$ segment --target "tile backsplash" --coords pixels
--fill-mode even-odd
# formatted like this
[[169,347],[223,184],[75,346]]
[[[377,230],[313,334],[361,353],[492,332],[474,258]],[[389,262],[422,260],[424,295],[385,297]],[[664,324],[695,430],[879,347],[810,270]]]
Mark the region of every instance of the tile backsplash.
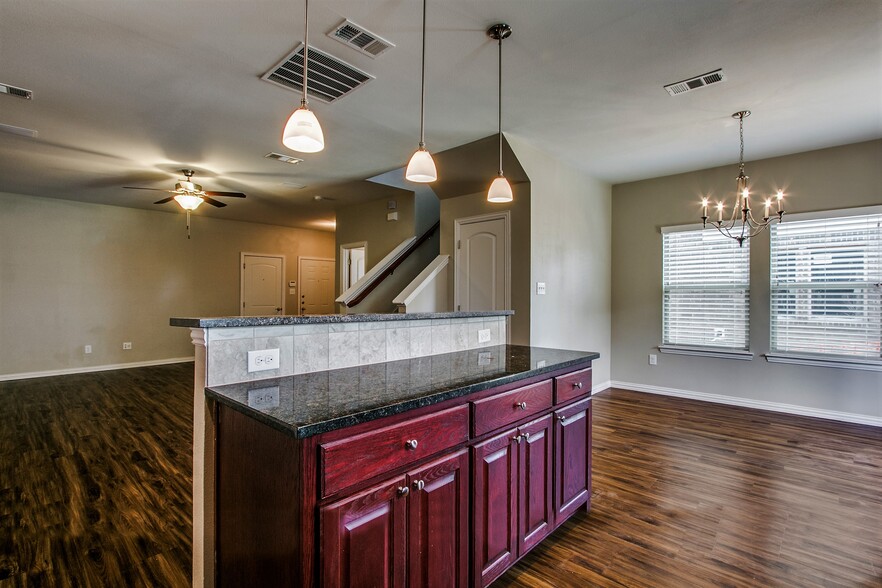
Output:
[[[505,316],[488,317],[450,318],[252,327],[217,327],[205,329],[207,364],[207,385],[211,386],[380,363],[499,345],[507,343]],[[280,348],[280,369],[248,373],[247,368],[247,351]],[[480,330],[489,330],[489,341],[480,342]]]

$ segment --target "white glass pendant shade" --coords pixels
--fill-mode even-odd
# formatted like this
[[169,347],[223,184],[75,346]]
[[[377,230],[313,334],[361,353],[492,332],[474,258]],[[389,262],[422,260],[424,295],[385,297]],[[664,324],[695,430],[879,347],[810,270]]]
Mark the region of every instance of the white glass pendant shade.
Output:
[[426,149],[422,147],[415,151],[408,164],[405,177],[409,181],[420,183],[429,183],[437,180],[437,173],[435,164],[431,155]]
[[324,147],[324,139],[321,127],[314,113],[304,106],[300,106],[289,118],[284,129],[282,142],[285,147],[298,152],[311,153],[322,151]]
[[185,194],[180,194],[174,197],[174,199],[183,209],[188,210],[194,210],[198,208],[204,200],[200,197],[195,195]]
[[507,179],[504,176],[500,175],[491,183],[488,193],[487,200],[494,203],[511,202],[513,199],[512,189]]

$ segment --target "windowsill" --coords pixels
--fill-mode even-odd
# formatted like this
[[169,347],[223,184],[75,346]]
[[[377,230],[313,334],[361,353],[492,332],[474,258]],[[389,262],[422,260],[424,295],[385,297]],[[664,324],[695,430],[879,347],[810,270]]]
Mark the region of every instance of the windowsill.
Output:
[[702,347],[694,347],[674,345],[661,345],[657,347],[661,353],[670,354],[695,356],[712,357],[724,359],[729,359],[750,361],[755,357],[753,353],[749,351],[724,348]]
[[856,358],[850,358],[822,355],[798,354],[768,353],[763,355],[769,363],[777,363],[848,369],[882,372],[882,361],[876,360]]

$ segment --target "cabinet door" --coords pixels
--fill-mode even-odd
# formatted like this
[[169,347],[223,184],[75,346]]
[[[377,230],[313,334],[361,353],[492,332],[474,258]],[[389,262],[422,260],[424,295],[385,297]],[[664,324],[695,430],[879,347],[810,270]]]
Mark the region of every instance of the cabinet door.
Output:
[[376,588],[380,587],[403,588],[405,581],[407,487],[403,477],[374,487],[321,509],[321,532],[322,586],[339,588]]
[[473,554],[473,586],[486,586],[496,578],[517,559],[517,518],[518,464],[518,445],[515,440],[518,430],[513,429],[472,447],[474,468],[473,517],[474,549]]
[[468,587],[469,545],[469,457],[467,449],[435,461],[409,474],[410,489],[408,531],[408,575],[410,588],[464,588]]
[[591,398],[555,412],[555,434],[556,446],[554,506],[555,510],[555,524],[560,524],[582,505],[590,501],[591,480],[590,476],[591,464]]
[[519,432],[522,438],[520,445],[520,477],[519,524],[518,540],[520,556],[544,538],[551,530],[554,524],[554,512],[552,506],[552,475],[553,469],[552,416],[550,414],[520,427]]

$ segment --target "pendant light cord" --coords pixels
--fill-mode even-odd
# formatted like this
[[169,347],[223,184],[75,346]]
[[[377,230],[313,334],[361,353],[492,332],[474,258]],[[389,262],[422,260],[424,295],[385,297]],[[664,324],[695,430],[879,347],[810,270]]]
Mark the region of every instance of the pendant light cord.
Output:
[[499,145],[499,168],[498,172],[499,176],[503,176],[503,150],[501,129],[502,113],[502,41],[503,37],[500,33],[498,41],[499,58],[498,59],[498,123]]
[[301,106],[305,108],[308,104],[307,96],[308,80],[308,75],[307,71],[308,67],[308,50],[309,20],[308,16],[309,10],[309,0],[305,0],[305,30],[304,49],[303,54],[304,58],[303,63],[303,93],[301,101]]
[[420,135],[419,148],[422,149],[425,147],[424,134],[424,113],[425,91],[426,50],[426,0],[423,0],[422,31],[422,50],[421,73],[421,90],[420,113]]

